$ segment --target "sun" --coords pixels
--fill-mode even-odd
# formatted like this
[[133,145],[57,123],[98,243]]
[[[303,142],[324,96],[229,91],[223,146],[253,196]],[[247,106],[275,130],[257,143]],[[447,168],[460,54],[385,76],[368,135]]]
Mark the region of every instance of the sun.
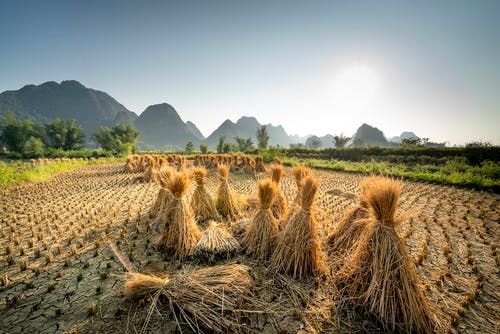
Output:
[[378,73],[373,69],[366,65],[357,64],[342,68],[335,73],[331,88],[331,93],[330,93],[336,107],[344,111],[354,111],[358,109],[364,109],[369,107],[375,103],[379,97],[380,79]]

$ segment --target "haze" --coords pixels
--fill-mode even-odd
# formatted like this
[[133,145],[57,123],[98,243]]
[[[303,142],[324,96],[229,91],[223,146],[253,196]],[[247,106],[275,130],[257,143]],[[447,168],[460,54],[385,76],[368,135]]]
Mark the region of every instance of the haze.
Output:
[[1,1],[0,6],[0,91],[18,89],[27,84],[76,79],[88,87],[105,91],[138,115],[150,104],[168,102],[175,107],[184,121],[193,120],[206,137],[226,119],[236,120],[243,115],[255,116],[261,123],[282,124],[289,134],[353,134],[363,122],[378,127],[388,138],[407,130],[437,142],[447,141],[451,145],[477,140],[500,144],[500,1],[236,1]]

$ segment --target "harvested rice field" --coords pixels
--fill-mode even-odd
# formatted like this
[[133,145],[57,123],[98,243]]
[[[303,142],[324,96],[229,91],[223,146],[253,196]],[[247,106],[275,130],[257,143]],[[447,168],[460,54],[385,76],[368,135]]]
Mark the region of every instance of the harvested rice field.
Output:
[[[341,301],[343,293],[335,281],[335,274],[344,259],[328,248],[327,236],[358,198],[362,175],[313,170],[312,174],[319,184],[312,208],[315,212],[325,271],[318,276],[296,278],[275,272],[270,259],[259,259],[236,247],[221,256],[180,258],[169,255],[157,245],[163,227],[149,215],[161,187],[158,182],[144,182],[144,173],[125,171],[123,162],[83,167],[57,176],[46,182],[11,186],[0,193],[0,332],[5,333],[179,333],[207,332],[254,333],[320,333],[385,332],[379,322],[358,308]],[[414,182],[403,181],[398,211],[408,216],[395,228],[415,265],[419,286],[429,303],[433,319],[440,323],[433,331],[445,333],[498,333],[500,320],[500,256],[497,246],[500,236],[500,195]],[[169,299],[152,292],[132,301],[124,297],[124,283],[127,270],[161,277],[157,284],[169,293]],[[227,182],[238,202],[257,196],[257,181],[268,177],[267,173],[250,174],[230,171]],[[290,168],[286,168],[279,187],[290,205],[296,196],[297,188]],[[230,292],[219,287],[202,295],[195,293],[202,288],[197,279],[230,279]],[[218,192],[221,179],[216,169],[209,169],[205,185],[212,198]],[[241,208],[237,221],[249,222],[256,216],[258,204]],[[194,180],[187,188],[183,201],[188,204],[196,186]],[[209,328],[206,322],[216,322],[219,315],[226,320]],[[185,214],[185,206],[179,206],[179,215]],[[219,295],[209,302],[213,290]],[[222,276],[226,270],[233,276]],[[216,308],[207,312],[209,304]],[[227,293],[228,299],[218,298]]]

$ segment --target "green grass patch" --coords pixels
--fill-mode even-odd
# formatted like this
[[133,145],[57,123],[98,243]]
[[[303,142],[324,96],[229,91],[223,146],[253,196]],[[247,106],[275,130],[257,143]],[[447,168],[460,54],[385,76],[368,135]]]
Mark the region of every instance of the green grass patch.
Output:
[[430,165],[415,165],[409,166],[401,163],[397,164],[384,161],[377,161],[372,159],[370,162],[359,162],[335,160],[284,158],[283,160],[285,164],[290,166],[300,164],[313,168],[317,168],[336,171],[383,175],[448,185],[471,188],[482,190],[487,190],[500,193],[500,164],[487,161],[478,166],[472,166],[464,163],[451,161],[442,166]]
[[125,160],[118,158],[108,158],[106,159],[80,160],[60,161],[52,161],[50,165],[38,165],[34,166],[28,161],[12,160],[0,161],[0,186],[7,186],[21,182],[39,182],[47,180],[56,174],[67,172],[76,168],[86,166],[121,161]]

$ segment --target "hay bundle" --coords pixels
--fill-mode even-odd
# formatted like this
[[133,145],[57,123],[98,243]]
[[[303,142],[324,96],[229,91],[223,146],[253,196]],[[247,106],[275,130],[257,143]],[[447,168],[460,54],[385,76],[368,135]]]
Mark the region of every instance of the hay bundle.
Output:
[[287,201],[283,193],[280,188],[280,183],[282,176],[284,172],[283,166],[278,164],[274,164],[271,168],[271,172],[270,173],[271,179],[277,188],[277,192],[276,197],[271,207],[274,216],[278,221],[282,220],[286,213],[288,205]]
[[300,165],[292,167],[292,176],[294,177],[297,189],[296,197],[289,207],[285,217],[281,223],[280,228],[282,230],[284,230],[288,221],[292,218],[295,213],[300,210],[301,205],[302,187],[302,181],[308,176],[312,176],[312,171],[308,168],[304,166]]
[[208,224],[206,229],[202,231],[200,239],[191,253],[193,257],[200,259],[204,261],[213,262],[219,259],[226,259],[234,255],[240,248],[238,241],[233,236],[223,225],[213,221]]
[[356,205],[345,214],[327,238],[327,244],[329,245],[332,252],[344,252],[351,249],[352,245],[357,241],[367,225],[367,219],[369,215],[368,208],[368,203],[366,198],[368,189],[371,186],[376,186],[376,183],[385,179],[373,176],[363,180],[360,185],[360,194],[358,197]]
[[255,159],[255,171],[258,173],[263,172],[267,172],[267,171],[263,163],[263,157],[261,156],[256,156]]
[[[166,217],[170,206],[171,200],[173,196],[167,188],[167,185],[171,176],[173,175],[174,171],[171,167],[167,166],[163,166],[158,173],[158,179],[161,186],[156,199],[153,205],[150,210],[150,218],[157,217]],[[168,225],[163,222],[162,226]]]
[[167,184],[167,188],[173,196],[170,202],[168,212],[163,212],[166,216],[162,217],[166,225],[164,232],[158,242],[158,246],[163,249],[168,253],[182,259],[187,256],[196,245],[200,237],[200,232],[191,212],[190,208],[183,199],[188,187],[189,181],[187,172],[179,172],[171,177]]
[[192,196],[190,205],[193,211],[194,216],[198,223],[204,224],[210,220],[216,220],[220,218],[218,214],[213,200],[208,191],[206,184],[205,185],[206,180],[207,172],[205,168],[198,167],[192,170],[193,177],[196,183],[196,187]]
[[255,217],[248,227],[242,240],[242,245],[245,249],[246,253],[262,260],[267,259],[274,249],[277,243],[278,235],[278,224],[271,211],[271,205],[274,200],[277,190],[275,185],[268,179],[258,182],[258,194],[260,202],[260,208]]
[[216,204],[216,208],[219,214],[224,218],[228,220],[235,220],[239,215],[238,202],[231,190],[228,182],[229,170],[226,165],[220,165],[218,169],[219,175],[221,182],[220,186],[217,192]]
[[290,274],[295,278],[316,275],[323,272],[323,259],[318,232],[318,228],[313,207],[313,203],[318,186],[318,181],[309,176],[303,181],[302,196],[302,208],[291,218],[284,231],[273,254],[271,261],[271,267],[280,272]]
[[[204,268],[188,272],[183,272],[172,277],[164,277],[164,278],[136,273],[128,274],[124,286],[124,295],[130,299],[137,299],[145,297],[152,297],[152,310],[156,308],[160,312],[173,313],[177,323],[184,322],[196,333],[208,331],[220,333],[228,333],[237,331],[242,326],[239,322],[239,312],[245,300],[249,299],[252,280],[247,266],[236,264],[229,264]],[[169,305],[169,310],[158,308],[159,304]],[[144,328],[148,327],[146,322]]]
[[414,262],[407,252],[404,244],[395,231],[395,226],[400,222],[401,218],[395,216],[397,204],[401,189],[401,184],[396,181],[387,179],[382,182],[377,182],[375,186],[370,186],[366,191],[366,200],[368,204],[370,216],[367,226],[344,266],[335,276],[337,283],[344,285],[341,301],[351,303],[364,309],[374,316],[381,324],[385,330],[412,333],[433,333],[434,326],[431,316],[431,312],[424,294],[420,291]]

